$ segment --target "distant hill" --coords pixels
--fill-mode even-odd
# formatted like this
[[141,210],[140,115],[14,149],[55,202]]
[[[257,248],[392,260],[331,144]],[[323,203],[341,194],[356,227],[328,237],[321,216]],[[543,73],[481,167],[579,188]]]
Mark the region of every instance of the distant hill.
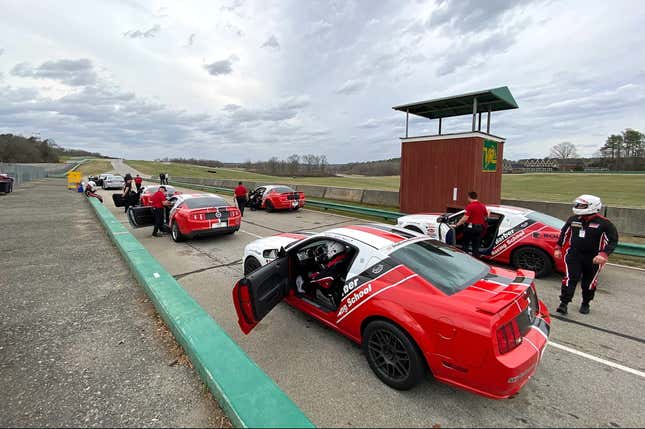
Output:
[[8,134],[0,134],[0,162],[15,163],[54,163],[59,162],[61,156],[72,157],[80,156],[87,157],[108,158],[99,153],[75,149],[66,149],[59,146],[52,140],[48,139],[42,140],[36,137],[26,137],[18,135]]
[[395,176],[400,174],[400,158],[391,158],[391,159],[361,162],[355,162],[344,164],[338,164],[330,166],[335,173],[348,174],[354,174],[370,176]]

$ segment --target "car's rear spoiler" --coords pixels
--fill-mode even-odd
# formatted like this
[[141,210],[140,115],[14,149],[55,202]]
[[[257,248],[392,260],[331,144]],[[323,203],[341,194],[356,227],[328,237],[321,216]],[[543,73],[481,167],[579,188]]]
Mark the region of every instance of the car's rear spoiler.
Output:
[[[512,281],[502,290],[488,300],[480,304],[475,308],[479,311],[493,315],[498,313],[507,307],[513,304],[526,289],[526,287],[530,287],[534,280],[535,274],[533,271],[519,269],[517,272],[516,278]],[[515,299],[509,299],[509,295],[515,295]]]

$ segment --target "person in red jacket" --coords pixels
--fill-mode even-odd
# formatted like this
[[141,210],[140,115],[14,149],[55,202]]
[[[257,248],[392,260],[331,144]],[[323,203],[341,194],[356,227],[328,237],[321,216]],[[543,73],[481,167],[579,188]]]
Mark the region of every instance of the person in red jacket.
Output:
[[234,190],[234,196],[242,216],[243,216],[245,206],[247,201],[247,197],[248,191],[241,181],[240,181],[237,186]]
[[472,255],[479,259],[479,249],[481,244],[481,240],[486,228],[487,224],[486,220],[488,213],[485,205],[477,200],[478,196],[476,192],[472,191],[468,193],[468,200],[469,204],[466,206],[465,213],[455,226],[456,228],[466,223],[463,233],[463,250],[467,253],[469,245],[472,245]]
[[140,193],[142,185],[142,179],[138,173],[134,179],[134,180],[136,187],[138,193]]
[[167,193],[165,186],[159,186],[158,190],[153,194],[151,198],[151,202],[154,218],[154,226],[152,235],[156,237],[162,236],[157,231],[163,232],[163,228],[165,207],[170,204],[167,200],[166,191]]

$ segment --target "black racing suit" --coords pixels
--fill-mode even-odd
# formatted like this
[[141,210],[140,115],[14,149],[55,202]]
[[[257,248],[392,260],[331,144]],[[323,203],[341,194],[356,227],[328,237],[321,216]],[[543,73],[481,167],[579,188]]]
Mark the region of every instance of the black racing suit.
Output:
[[593,258],[599,254],[606,257],[612,253],[618,243],[618,234],[614,225],[607,219],[597,214],[587,216],[574,215],[567,220],[561,231],[556,248],[568,247],[564,255],[566,270],[562,283],[560,299],[562,303],[567,304],[572,300],[577,283],[581,280],[582,296],[584,303],[588,303],[594,298],[598,275],[603,266],[592,262]]

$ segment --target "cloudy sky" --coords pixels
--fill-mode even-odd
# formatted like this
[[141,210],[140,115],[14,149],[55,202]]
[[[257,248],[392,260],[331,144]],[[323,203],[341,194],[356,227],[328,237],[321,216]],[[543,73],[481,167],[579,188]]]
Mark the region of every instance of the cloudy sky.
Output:
[[[645,1],[540,0],[318,1],[284,0],[171,1],[167,0],[59,1],[0,0],[0,131],[54,138],[61,146],[100,151],[105,154],[140,159],[182,156],[236,161],[255,160],[307,153],[326,154],[330,162],[379,159],[400,156],[399,138],[404,132],[404,114],[391,110],[394,105],[505,85],[509,85],[521,109],[493,115],[492,133],[507,137],[505,157],[514,159],[547,155],[551,145],[565,140],[577,144],[581,153],[590,156],[610,133],[629,127],[645,130]],[[411,134],[435,133],[436,123],[422,118],[411,121]],[[468,118],[443,121],[446,132],[468,129]]]

